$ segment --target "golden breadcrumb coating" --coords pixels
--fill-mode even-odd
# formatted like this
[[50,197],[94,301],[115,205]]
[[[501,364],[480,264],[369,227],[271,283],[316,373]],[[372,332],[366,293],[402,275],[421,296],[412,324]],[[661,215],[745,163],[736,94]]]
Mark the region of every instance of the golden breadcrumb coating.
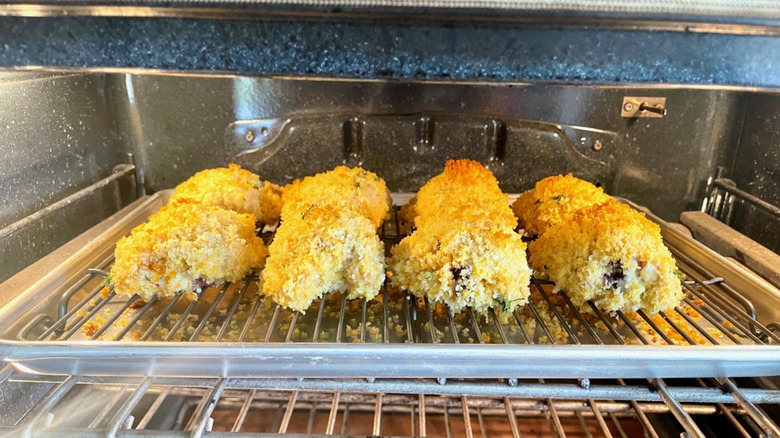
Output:
[[384,180],[375,174],[359,167],[353,168],[339,166],[330,171],[301,179],[295,181],[284,188],[283,199],[284,205],[282,213],[283,217],[296,214],[312,205],[322,206],[327,205],[340,209],[350,210],[369,219],[377,229],[390,215],[389,211],[392,205],[392,201]]
[[654,313],[677,306],[682,298],[681,282],[676,273],[675,261],[663,243],[659,226],[645,218],[643,214],[615,200],[611,199],[603,203],[583,209],[574,214],[569,222],[552,226],[535,241],[530,244],[530,260],[533,268],[555,282],[555,291],[563,290],[576,305],[583,305],[590,299],[600,308],[609,311],[642,309],[647,312]]
[[392,256],[387,263],[392,274],[391,283],[420,297],[424,296],[436,302],[445,302],[455,313],[470,305],[476,312],[485,314],[491,307],[507,310],[526,303],[529,295],[530,270],[526,262],[525,245],[520,236],[511,228],[486,220],[471,223],[453,222],[444,217],[437,220],[427,220],[424,225],[391,249]]
[[267,256],[267,250],[261,239],[255,235],[255,218],[250,214],[243,214],[217,207],[194,204],[182,199],[175,204],[164,207],[146,222],[132,230],[130,235],[121,239],[117,244],[114,264],[111,270],[111,281],[117,293],[128,295],[139,294],[145,301],[155,295],[170,296],[179,293],[198,293],[207,285],[239,280],[254,270],[262,266]]
[[277,231],[273,242],[270,246],[270,255],[265,268],[261,275],[260,289],[276,303],[304,313],[314,300],[326,293],[338,290],[348,292],[349,299],[360,298],[371,299],[377,295],[385,279],[384,256],[384,247],[376,233],[376,227],[369,219],[348,210],[341,210],[332,206],[311,206],[299,213],[284,215],[282,224]]
[[479,163],[475,161],[463,159],[446,161],[444,172],[434,177],[421,188],[415,197],[400,213],[400,219],[409,223],[413,223],[417,227],[421,227],[428,218],[449,217],[457,217],[466,219],[471,214],[488,214],[494,222],[513,228],[516,226],[517,221],[508,205],[508,197],[500,189],[497,180],[491,172]]
[[550,227],[559,223],[566,223],[577,210],[607,201],[610,197],[604,193],[603,189],[569,174],[564,176],[558,175],[545,178],[536,183],[535,188],[523,193],[512,206],[514,213],[517,217],[519,227],[524,229],[528,235],[541,235]]
[[269,182],[260,180],[259,176],[235,164],[231,163],[228,168],[218,168],[203,170],[177,186],[169,203],[175,203],[184,199],[207,205],[220,207],[242,213],[253,214],[258,222],[265,224],[276,224],[280,218],[282,203],[282,189],[278,186]]
[[447,161],[443,173],[433,178],[421,188],[416,197],[399,213],[405,222],[413,222],[417,229],[391,250],[392,256],[388,262],[392,283],[416,295],[448,304],[455,312],[469,305],[476,311],[482,313],[497,305],[504,311],[526,303],[530,292],[528,287],[531,273],[526,260],[524,243],[514,229],[516,220],[509,206],[507,196],[499,189],[497,181],[491,172],[478,163],[470,160]]

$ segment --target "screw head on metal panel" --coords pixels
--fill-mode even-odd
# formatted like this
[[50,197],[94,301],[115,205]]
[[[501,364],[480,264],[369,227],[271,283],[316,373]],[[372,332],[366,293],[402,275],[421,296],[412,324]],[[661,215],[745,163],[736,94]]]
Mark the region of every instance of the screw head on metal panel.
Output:
[[603,145],[601,141],[600,140],[596,140],[592,146],[593,150],[598,151],[600,151],[603,147]]
[[251,142],[255,139],[255,135],[254,131],[250,130],[248,130],[245,134],[245,136],[244,137],[247,142]]
[[628,112],[633,111],[634,109],[634,104],[631,102],[626,102],[624,105],[624,110]]

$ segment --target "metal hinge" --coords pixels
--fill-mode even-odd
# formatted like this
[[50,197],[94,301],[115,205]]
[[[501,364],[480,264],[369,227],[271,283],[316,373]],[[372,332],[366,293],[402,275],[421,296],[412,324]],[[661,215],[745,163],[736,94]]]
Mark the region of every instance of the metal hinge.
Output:
[[641,97],[627,96],[623,98],[621,110],[621,116],[628,118],[661,118],[666,115],[666,97]]

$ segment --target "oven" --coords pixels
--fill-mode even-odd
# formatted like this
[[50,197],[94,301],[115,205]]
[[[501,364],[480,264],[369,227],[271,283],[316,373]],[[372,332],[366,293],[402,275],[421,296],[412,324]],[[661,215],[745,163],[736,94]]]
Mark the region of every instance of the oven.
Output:
[[[109,3],[55,2],[3,4],[0,52],[0,178],[3,203],[0,219],[0,434],[42,436],[247,436],[307,435],[632,437],[703,436],[780,436],[780,331],[780,195],[778,7],[760,0],[728,10],[706,1],[639,6],[617,2],[609,9],[590,2],[540,6],[530,2],[486,3],[428,2],[413,6],[398,3],[186,2]],[[396,208],[379,232],[388,249],[404,236],[396,211],[451,158],[475,159],[492,171],[511,200],[546,176],[569,172],[593,182],[656,221],[685,278],[685,300],[663,313],[604,312],[594,305],[577,308],[564,293],[551,294],[552,284],[534,278],[530,303],[504,315],[494,311],[483,317],[468,309],[458,313],[386,285],[374,300],[349,300],[339,292],[329,294],[301,314],[275,305],[258,293],[256,274],[222,287],[209,287],[197,299],[125,297],[103,287],[116,242],[166,203],[173,187],[199,170],[236,163],[279,185],[341,165],[365,167],[387,180]],[[261,237],[270,242],[274,229],[266,226]]]

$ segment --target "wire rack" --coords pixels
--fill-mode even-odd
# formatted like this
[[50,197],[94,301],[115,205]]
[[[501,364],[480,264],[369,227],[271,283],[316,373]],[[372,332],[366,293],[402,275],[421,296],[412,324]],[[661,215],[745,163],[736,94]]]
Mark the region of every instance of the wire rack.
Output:
[[[256,278],[207,290],[193,301],[183,296],[142,301],[137,297],[118,296],[102,286],[112,260],[109,252],[91,268],[56,291],[56,310],[28,315],[11,339],[0,341],[11,364],[0,370],[0,391],[5,397],[0,414],[0,432],[44,436],[231,436],[247,433],[318,435],[476,436],[681,436],[780,436],[774,417],[780,401],[780,393],[773,379],[758,377],[741,382],[733,376],[778,376],[777,333],[759,322],[741,283],[726,281],[684,245],[669,245],[686,278],[686,298],[677,308],[654,315],[624,312],[607,315],[591,303],[578,309],[564,293],[550,294],[552,283],[533,280],[531,303],[506,312],[494,311],[483,317],[466,310],[454,315],[448,308],[385,286],[376,300],[348,300],[338,292],[315,301],[305,314],[288,311],[264,299],[257,291]],[[403,236],[396,216],[381,229],[388,248]],[[562,370],[574,370],[564,380],[553,374]],[[742,366],[721,362],[738,356]],[[215,362],[232,364],[214,372]],[[524,363],[536,363],[539,368],[524,368]],[[337,356],[346,362],[327,362]],[[246,357],[243,367],[233,363]],[[271,229],[262,237],[272,239]]]
[[[22,374],[8,367],[0,372],[0,388],[7,390],[15,385],[24,385],[23,396],[1,416],[0,431],[39,436],[193,436],[234,436],[251,433],[315,435],[474,436],[587,436],[591,437],[664,436],[780,436],[777,425],[761,405],[773,409],[780,400],[780,390],[739,388],[733,379],[693,379],[684,381],[653,379],[645,382],[619,379],[601,381],[529,380],[509,385],[507,381],[452,381],[444,383],[426,380],[325,380],[225,378],[41,376]],[[519,387],[522,391],[511,394],[507,389]]]
[[[34,358],[24,365],[40,372],[67,372],[74,369],[71,360],[80,360],[78,371],[85,374],[108,372],[110,362],[129,373],[149,374],[149,370],[122,363],[128,355],[157,360],[154,374],[190,372],[194,375],[258,375],[257,365],[250,360],[238,364],[236,344],[263,355],[275,350],[276,362],[268,361],[264,376],[328,377],[338,367],[343,377],[572,377],[606,377],[622,370],[626,377],[748,375],[780,375],[780,336],[759,322],[751,301],[680,248],[670,246],[680,268],[685,274],[685,299],[673,309],[653,315],[641,311],[607,314],[591,303],[579,309],[563,292],[551,294],[552,283],[533,279],[531,301],[521,308],[492,310],[483,317],[468,309],[456,314],[443,306],[384,285],[379,296],[372,300],[347,300],[345,293],[333,293],[315,301],[305,313],[289,311],[265,299],[257,290],[257,276],[250,276],[241,282],[209,288],[193,300],[181,294],[170,298],[154,297],[145,303],[139,296],[119,296],[102,284],[112,261],[112,254],[82,275],[59,299],[56,317],[44,312],[34,315],[16,334],[16,363]],[[201,365],[231,362],[230,372],[223,368],[206,372],[196,364],[182,371],[176,356],[213,355]],[[388,249],[404,236],[396,213],[380,230]],[[463,356],[477,353],[483,361],[466,370]],[[290,368],[286,362],[291,356],[310,363]],[[563,365],[590,357],[591,362],[574,369]],[[273,230],[267,228],[262,236],[268,241],[273,238]],[[419,362],[444,362],[424,368]],[[100,350],[84,349],[84,345],[100,345]],[[195,345],[210,347],[195,351],[186,348]],[[130,353],[124,346],[143,349]],[[670,357],[669,346],[679,346]],[[101,360],[87,360],[92,356],[100,356]],[[623,347],[616,355],[613,347]],[[333,355],[343,353],[337,362]],[[58,361],[43,359],[58,356]],[[366,366],[349,362],[362,361]]]

